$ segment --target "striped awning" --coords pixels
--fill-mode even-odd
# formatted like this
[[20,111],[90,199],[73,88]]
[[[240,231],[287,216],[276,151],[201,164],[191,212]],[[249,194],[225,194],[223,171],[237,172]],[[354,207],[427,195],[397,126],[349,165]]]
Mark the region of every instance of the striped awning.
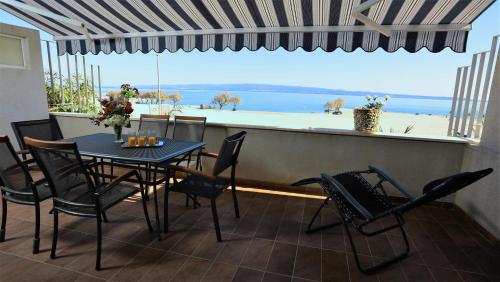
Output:
[[198,49],[204,51],[211,49],[222,51],[228,48],[235,51],[245,48],[252,50],[260,49],[275,50],[281,47],[289,51],[299,48],[310,51],[320,48],[329,53],[339,48],[349,52],[360,48],[369,52],[382,48],[390,53],[402,48],[410,52],[415,52],[425,47],[432,52],[438,52],[448,47],[457,52],[465,52],[468,32],[473,21],[492,4],[494,0],[304,0],[118,0],[112,1],[92,0],[0,0],[0,8],[53,35],[58,47],[58,54],[115,53],[156,52]]

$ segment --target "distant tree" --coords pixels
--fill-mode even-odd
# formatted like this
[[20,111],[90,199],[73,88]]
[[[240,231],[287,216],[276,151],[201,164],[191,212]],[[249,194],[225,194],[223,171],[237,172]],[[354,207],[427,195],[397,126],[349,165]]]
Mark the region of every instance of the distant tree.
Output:
[[[140,98],[145,99],[157,99],[158,97],[158,91],[154,90],[156,91],[146,91],[141,93]],[[165,92],[161,91],[160,92],[160,98],[163,102],[164,101],[169,99],[167,94]]]
[[182,95],[178,92],[171,93],[173,94],[168,95],[167,100],[171,101],[173,105],[172,104],[172,108],[169,110],[168,114],[171,115],[176,112],[182,112],[182,108],[178,103],[183,99]]
[[328,113],[332,111],[334,108],[334,103],[333,101],[329,101],[324,104],[325,112],[329,112]]
[[231,96],[229,100],[229,103],[233,105],[233,111],[236,111],[236,107],[241,104],[241,100],[240,96],[236,95],[235,96]]
[[341,108],[344,107],[345,102],[344,99],[340,98],[337,99],[333,101],[328,101],[324,106],[328,112],[333,112],[333,114],[341,114]]
[[181,101],[183,98],[179,92],[175,92],[168,96],[168,98],[171,102],[172,101],[174,109],[176,106],[177,108],[177,103]]
[[219,109],[221,109],[230,102],[230,98],[231,98],[230,94],[227,92],[222,92],[213,97],[213,103],[218,105],[219,107]]

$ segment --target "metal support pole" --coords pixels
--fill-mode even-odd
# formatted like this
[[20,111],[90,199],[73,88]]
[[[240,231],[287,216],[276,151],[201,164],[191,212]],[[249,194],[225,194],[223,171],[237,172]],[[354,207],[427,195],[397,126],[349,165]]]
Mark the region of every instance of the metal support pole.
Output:
[[48,41],[46,41],[47,52],[48,56],[48,61],[50,77],[51,91],[51,103],[52,105],[55,104],[56,99],[55,98],[54,79],[53,76],[52,65],[50,47],[50,42]]
[[67,78],[69,91],[69,95],[71,107],[71,111],[73,111],[74,107],[73,109],[74,103],[74,99],[72,89],[72,82],[70,68],[70,61],[69,56],[70,55],[66,54],[67,68]]
[[[467,121],[470,114],[469,109],[472,90],[473,82],[474,82],[475,72],[477,64],[477,60],[478,54],[474,54],[471,66],[469,77],[467,84],[467,90],[464,105],[462,120],[460,131],[461,136],[464,137],[466,134],[465,130],[466,128]],[[469,137],[471,136],[466,136]]]
[[463,69],[464,68],[461,67],[457,68],[457,72],[456,76],[454,92],[452,103],[452,105],[450,113],[448,130],[447,135],[450,136],[454,136],[453,129],[453,124],[455,116],[457,100],[460,86],[460,82],[461,74]]
[[91,88],[92,102],[93,104],[91,105],[95,105],[95,90],[94,77],[94,73],[93,66],[91,63]]
[[63,80],[62,76],[61,63],[61,56],[57,56],[58,67],[59,81],[60,90],[61,96],[61,104],[63,104],[65,103],[64,90]]
[[159,113],[161,116],[162,112],[161,96],[160,93],[161,89],[160,88],[160,82],[159,65],[159,56],[157,53],[157,86],[157,90],[159,110]]
[[485,56],[487,52],[483,52],[481,53],[480,54],[480,58],[478,70],[478,74],[475,81],[476,82],[475,86],[474,93],[472,100],[472,105],[470,114],[468,127],[467,132],[467,136],[472,139],[472,132],[476,129],[475,126],[475,122],[476,112],[479,94],[482,80],[482,75],[484,66]]
[[101,83],[100,65],[97,66],[98,74],[98,78],[99,94],[99,99],[101,100],[102,98]]
[[87,80],[86,69],[86,65],[85,56],[82,56],[83,61],[83,65],[84,83],[84,105],[88,106],[89,99],[88,96],[88,87]]
[[75,55],[75,65],[76,79],[77,97],[77,102],[78,104],[77,107],[79,113],[81,110],[81,93],[79,77],[78,64],[77,55]]
[[453,136],[457,136],[458,130],[459,130],[460,118],[462,112],[465,89],[467,81],[467,77],[470,66],[464,66],[462,74],[461,85],[459,94],[457,111],[454,125],[454,129]]

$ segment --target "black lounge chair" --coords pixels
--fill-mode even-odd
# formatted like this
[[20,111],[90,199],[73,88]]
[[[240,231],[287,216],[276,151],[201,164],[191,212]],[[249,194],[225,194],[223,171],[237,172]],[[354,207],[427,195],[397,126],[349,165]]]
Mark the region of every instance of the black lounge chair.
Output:
[[[96,233],[97,241],[96,270],[101,270],[102,230],[101,215],[107,210],[125,199],[139,192],[141,196],[144,214],[149,232],[153,231],[148,214],[142,178],[137,170],[132,170],[116,178],[110,183],[105,185],[100,182],[96,169],[97,162],[83,162],[76,143],[66,142],[44,141],[25,137],[24,141],[46,178],[50,189],[53,201],[53,207],[52,211],[54,220],[52,245],[50,258],[55,260],[58,236],[58,216],[59,212],[73,216],[95,218],[97,225]],[[124,185],[122,183],[133,179],[139,183],[139,187]]]
[[[423,189],[423,195],[415,198],[405,191],[400,184],[390,177],[384,171],[370,165],[368,170],[343,173],[331,176],[323,173],[320,178],[307,178],[292,184],[295,186],[319,183],[325,191],[327,197],[313,216],[306,230],[307,234],[342,224],[348,236],[357,266],[361,272],[368,274],[406,257],[409,252],[409,243],[403,227],[404,221],[403,214],[417,207],[456,192],[465,187],[490,174],[494,170],[490,168],[473,172],[465,172],[431,181]],[[360,263],[354,242],[348,227],[349,222],[362,234],[366,236],[373,236],[397,228],[401,231],[405,245],[405,250],[396,256],[385,260],[373,266],[364,268]],[[341,221],[334,223],[316,227],[312,227],[323,207],[328,204],[331,199],[335,202]],[[388,182],[403,194],[407,201],[401,204],[396,204],[391,201],[386,192],[383,185],[384,182]],[[386,216],[394,216],[397,223],[375,231],[368,231],[364,229],[367,225]],[[375,173],[379,179],[373,186],[363,176],[363,175]]]

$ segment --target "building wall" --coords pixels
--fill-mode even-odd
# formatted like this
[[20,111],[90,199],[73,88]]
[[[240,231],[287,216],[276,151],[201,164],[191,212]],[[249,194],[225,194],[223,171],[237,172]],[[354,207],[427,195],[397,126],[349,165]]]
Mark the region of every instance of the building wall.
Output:
[[[10,122],[24,120],[48,118],[48,107],[45,92],[42,59],[39,32],[35,30],[0,23],[0,34],[6,34],[26,38],[28,49],[27,53],[29,63],[26,69],[21,69],[0,67],[0,134],[8,134],[11,140],[16,140],[11,129]],[[17,142],[12,143],[17,144]]]
[[[208,150],[217,152],[224,137],[245,129],[248,133],[241,152],[238,173],[240,179],[268,182],[282,184],[290,184],[303,178],[318,176],[322,172],[334,174],[351,170],[366,169],[369,164],[383,168],[414,195],[421,195],[422,187],[431,180],[460,172],[465,143],[458,143],[443,141],[416,140],[408,137],[394,138],[385,138],[370,136],[356,136],[353,131],[351,135],[320,132],[311,132],[296,130],[278,130],[270,128],[256,127],[243,127],[209,124],[205,136]],[[93,126],[86,115],[56,114],[65,137],[70,137],[100,132],[112,133],[112,129]],[[137,121],[133,121],[133,128],[137,127]],[[210,170],[210,164],[206,164],[205,168]],[[445,201],[453,201],[452,196]]]
[[462,171],[472,171],[490,167],[494,169],[493,173],[482,180],[457,193],[456,204],[469,214],[474,220],[480,224],[491,233],[500,239],[500,136],[500,64],[497,60],[495,71],[490,97],[491,97],[488,103],[487,114],[483,132],[480,144],[476,146],[469,146],[465,152],[463,162]]

